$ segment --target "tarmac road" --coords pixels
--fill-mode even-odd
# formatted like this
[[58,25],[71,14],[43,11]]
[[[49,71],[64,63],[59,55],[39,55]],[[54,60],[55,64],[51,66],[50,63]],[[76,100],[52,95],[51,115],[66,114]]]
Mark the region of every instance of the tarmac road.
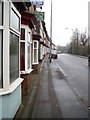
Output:
[[58,60],[57,62],[60,68],[62,68],[67,79],[66,80],[69,85],[72,89],[73,91],[79,99],[83,103],[84,107],[86,107],[87,110],[88,108],[88,72],[89,74],[88,70],[89,72],[88,65],[88,59],[84,57],[70,55],[68,54],[61,54],[58,56]]

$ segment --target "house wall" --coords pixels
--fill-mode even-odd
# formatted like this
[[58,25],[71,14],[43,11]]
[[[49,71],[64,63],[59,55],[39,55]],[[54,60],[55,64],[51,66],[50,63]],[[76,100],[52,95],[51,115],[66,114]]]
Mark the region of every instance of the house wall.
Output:
[[33,72],[31,73],[36,74],[38,74],[40,70],[40,63],[36,64],[35,64],[31,67],[33,68]]
[[0,96],[0,120],[2,119],[2,96]]
[[22,74],[21,77],[25,79],[24,80],[22,83],[22,100],[23,98],[23,97],[29,93],[30,91],[30,86],[32,78],[32,72],[29,74],[24,74],[26,75]]
[[0,118],[13,118],[17,111],[21,103],[21,85],[19,85],[17,89],[16,89],[11,93],[0,96]]

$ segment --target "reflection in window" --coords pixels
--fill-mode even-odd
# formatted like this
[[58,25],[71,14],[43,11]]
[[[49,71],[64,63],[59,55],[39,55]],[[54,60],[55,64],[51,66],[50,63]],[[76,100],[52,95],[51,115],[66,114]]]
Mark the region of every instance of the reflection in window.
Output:
[[34,63],[37,63],[37,49],[34,49]]
[[2,2],[0,0],[0,25],[2,25],[2,20],[3,22],[2,17]]
[[20,45],[20,70],[25,70],[25,42],[21,42]]
[[37,48],[37,42],[34,42],[34,48]]
[[31,39],[30,36],[30,32],[28,32],[28,39],[29,43]]
[[21,28],[21,40],[25,40],[25,29],[23,28]]
[[2,31],[0,29],[0,89],[2,86],[2,78],[1,73],[2,75],[1,71],[2,73],[2,65],[1,67],[2,63]]
[[13,9],[11,9],[11,28],[12,26],[15,30],[20,31],[20,20],[16,13],[15,13]]
[[10,83],[11,83],[16,80],[19,76],[19,37],[12,33],[10,33]]

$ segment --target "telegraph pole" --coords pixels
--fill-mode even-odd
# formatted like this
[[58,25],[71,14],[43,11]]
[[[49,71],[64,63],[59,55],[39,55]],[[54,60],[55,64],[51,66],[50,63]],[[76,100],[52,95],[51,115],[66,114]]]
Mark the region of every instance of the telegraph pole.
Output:
[[50,64],[51,62],[51,51],[52,47],[51,49],[52,45],[52,0],[51,1],[51,13],[50,26]]

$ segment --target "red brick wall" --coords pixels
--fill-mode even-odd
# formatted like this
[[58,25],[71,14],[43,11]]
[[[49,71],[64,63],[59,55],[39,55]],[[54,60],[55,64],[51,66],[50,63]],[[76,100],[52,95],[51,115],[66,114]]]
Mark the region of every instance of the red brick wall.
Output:
[[25,94],[26,96],[29,92],[29,90],[31,79],[31,77],[32,73],[28,74],[24,74],[26,75],[22,74],[21,77],[24,78],[24,82],[23,80],[21,87],[22,87],[22,98]]
[[38,74],[40,70],[40,63],[38,64],[32,65],[33,73],[34,74]]

